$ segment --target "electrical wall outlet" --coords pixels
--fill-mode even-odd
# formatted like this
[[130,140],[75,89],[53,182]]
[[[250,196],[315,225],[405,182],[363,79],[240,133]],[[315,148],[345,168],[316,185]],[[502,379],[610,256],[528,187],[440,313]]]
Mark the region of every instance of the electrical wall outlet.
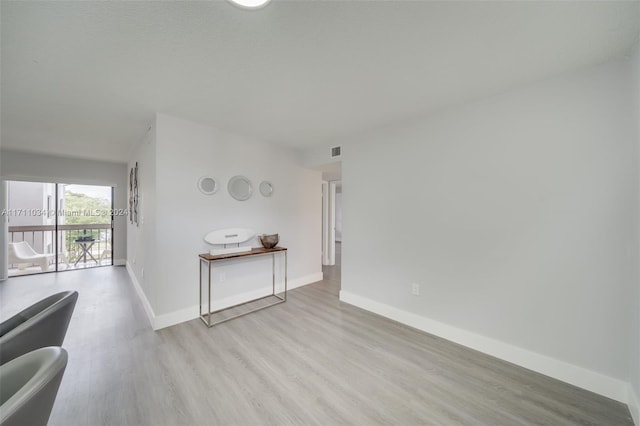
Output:
[[411,286],[411,291],[413,295],[419,296],[420,294],[420,285],[416,283],[413,283]]

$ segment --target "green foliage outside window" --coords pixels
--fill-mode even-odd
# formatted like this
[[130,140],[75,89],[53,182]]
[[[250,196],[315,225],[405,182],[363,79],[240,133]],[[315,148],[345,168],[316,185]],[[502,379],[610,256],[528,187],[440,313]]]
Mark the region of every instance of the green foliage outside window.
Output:
[[84,194],[65,191],[65,224],[111,224],[111,201],[101,198],[95,198]]

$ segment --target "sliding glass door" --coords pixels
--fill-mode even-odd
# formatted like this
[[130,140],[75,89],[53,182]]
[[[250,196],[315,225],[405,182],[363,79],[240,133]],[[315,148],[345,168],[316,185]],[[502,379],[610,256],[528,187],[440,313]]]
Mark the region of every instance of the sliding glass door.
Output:
[[79,269],[113,264],[113,187],[104,186],[8,181],[8,188],[9,276]]
[[113,199],[111,187],[101,186],[69,184],[58,184],[58,207],[57,224],[59,253],[58,260],[58,270],[93,267],[113,264],[112,247],[113,241],[112,222]]

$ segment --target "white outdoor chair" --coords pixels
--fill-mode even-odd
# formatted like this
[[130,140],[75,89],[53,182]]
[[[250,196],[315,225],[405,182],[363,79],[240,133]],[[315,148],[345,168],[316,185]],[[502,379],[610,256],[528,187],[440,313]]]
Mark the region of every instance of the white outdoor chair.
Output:
[[102,251],[102,252],[99,259],[100,263],[106,258],[107,259],[111,258],[112,254],[112,250],[110,249],[106,249]]
[[11,264],[18,264],[18,269],[23,270],[27,265],[34,264],[39,265],[43,271],[48,271],[50,261],[56,256],[53,254],[42,254],[38,253],[25,241],[8,243],[8,262]]
[[67,255],[66,251],[63,250],[58,253],[59,262],[61,260],[60,265],[63,261],[66,264],[67,270],[70,266],[70,262]]

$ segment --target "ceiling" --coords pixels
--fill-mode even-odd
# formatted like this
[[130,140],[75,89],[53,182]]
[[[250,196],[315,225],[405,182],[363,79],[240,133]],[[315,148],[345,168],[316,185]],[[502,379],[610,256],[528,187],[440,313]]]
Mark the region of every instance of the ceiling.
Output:
[[344,138],[348,135],[505,90],[572,69],[622,56],[637,42],[640,29],[640,1],[564,2],[302,1],[274,1],[261,10],[247,11],[222,1],[70,2],[1,1],[1,132],[2,147],[62,155],[117,161],[127,161],[133,144],[142,137],[157,111],[264,140],[299,148]]

